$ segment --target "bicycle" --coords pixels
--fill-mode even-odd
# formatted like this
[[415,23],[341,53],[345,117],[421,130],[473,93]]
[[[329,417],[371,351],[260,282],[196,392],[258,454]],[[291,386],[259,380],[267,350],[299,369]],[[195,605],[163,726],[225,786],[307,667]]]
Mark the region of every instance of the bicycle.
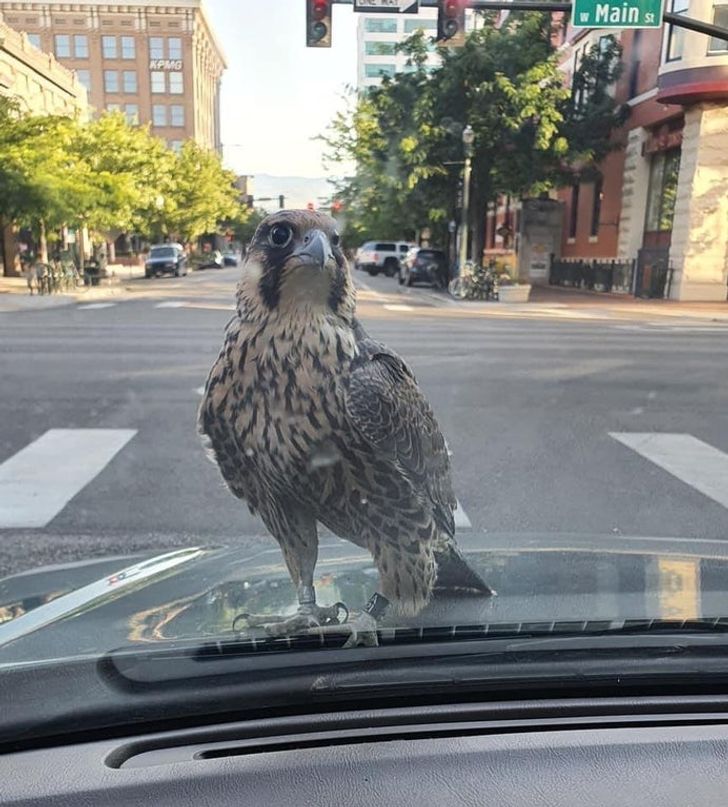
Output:
[[495,273],[485,269],[481,266],[469,262],[464,265],[462,273],[450,282],[448,289],[453,297],[460,300],[474,300],[485,301],[498,300],[498,279]]

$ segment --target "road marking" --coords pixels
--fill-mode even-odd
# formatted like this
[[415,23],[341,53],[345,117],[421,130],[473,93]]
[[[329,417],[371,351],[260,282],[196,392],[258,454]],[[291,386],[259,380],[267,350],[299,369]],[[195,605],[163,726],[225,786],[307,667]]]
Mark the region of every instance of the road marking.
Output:
[[205,390],[205,386],[204,385],[195,389],[195,391],[198,395],[202,396],[204,394]]
[[454,512],[454,521],[456,529],[472,529],[472,523],[458,500],[456,503],[456,508]]
[[132,429],[51,429],[0,465],[0,528],[27,528],[44,527],[87,485],[92,481],[137,432]]
[[77,310],[89,310],[109,308],[118,304],[114,302],[109,302],[103,303],[93,303],[81,305],[77,306]]
[[386,310],[393,311],[406,312],[413,311],[414,307],[409,305],[399,304],[384,304],[383,307]]
[[164,302],[157,303],[154,307],[159,309],[168,308],[175,308],[185,307],[189,304],[184,301],[162,301]]
[[558,367],[544,367],[517,371],[514,375],[541,380],[574,380],[612,371],[630,366],[631,362],[627,360],[606,358],[601,359],[597,358],[590,360],[576,363],[571,365]]
[[374,300],[382,302],[388,298],[386,296],[370,287],[368,284],[358,277],[354,277],[355,285],[361,290],[369,294]]
[[721,451],[689,434],[655,433],[616,433],[610,433],[611,437],[648,459],[672,475],[728,509],[728,454]]

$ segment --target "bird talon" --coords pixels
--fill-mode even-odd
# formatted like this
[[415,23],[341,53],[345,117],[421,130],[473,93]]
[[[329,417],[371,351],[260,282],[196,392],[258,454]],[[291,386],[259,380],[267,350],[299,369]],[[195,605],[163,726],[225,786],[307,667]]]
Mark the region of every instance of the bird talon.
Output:
[[306,635],[314,635],[322,637],[331,635],[348,637],[342,648],[350,648],[358,646],[378,647],[377,621],[365,612],[358,612],[353,618],[349,619],[349,613],[347,608],[347,621],[333,625],[324,625],[310,628],[306,631]]

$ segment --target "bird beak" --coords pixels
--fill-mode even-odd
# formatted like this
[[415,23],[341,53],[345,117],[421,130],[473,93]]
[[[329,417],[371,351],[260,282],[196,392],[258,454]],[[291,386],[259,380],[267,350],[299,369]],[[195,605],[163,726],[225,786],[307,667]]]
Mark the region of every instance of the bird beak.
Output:
[[325,233],[320,230],[316,229],[308,232],[304,239],[303,245],[292,254],[299,258],[302,265],[313,265],[322,270],[331,262],[335,262],[332,248],[328,238]]

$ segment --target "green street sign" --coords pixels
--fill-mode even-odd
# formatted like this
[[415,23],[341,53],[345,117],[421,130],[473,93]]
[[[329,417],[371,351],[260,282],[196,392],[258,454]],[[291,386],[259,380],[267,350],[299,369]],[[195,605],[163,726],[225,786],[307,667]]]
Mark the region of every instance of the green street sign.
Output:
[[571,24],[576,28],[658,28],[662,25],[663,6],[664,0],[574,0]]

